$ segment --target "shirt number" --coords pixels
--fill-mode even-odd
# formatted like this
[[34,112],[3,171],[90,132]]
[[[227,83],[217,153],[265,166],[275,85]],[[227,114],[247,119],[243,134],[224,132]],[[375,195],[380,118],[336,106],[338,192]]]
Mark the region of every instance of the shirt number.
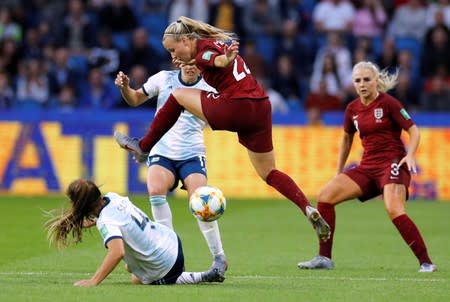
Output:
[[235,77],[236,81],[239,81],[246,77],[246,75],[251,73],[247,66],[246,66],[245,62],[243,62],[243,66],[244,70],[241,72],[238,71],[238,62],[236,58],[233,63],[233,76]]

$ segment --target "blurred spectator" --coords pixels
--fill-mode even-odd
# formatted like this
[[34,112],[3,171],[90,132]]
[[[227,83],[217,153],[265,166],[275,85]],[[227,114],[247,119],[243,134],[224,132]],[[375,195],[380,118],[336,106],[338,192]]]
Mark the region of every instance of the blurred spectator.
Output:
[[[316,74],[314,82],[317,84],[318,75],[323,74],[326,59],[324,59],[330,55],[334,57],[339,85],[341,92],[339,95],[343,98],[347,90],[353,89],[351,75],[352,65],[352,59],[350,50],[345,45],[342,40],[341,35],[337,32],[329,32],[327,36],[327,44],[320,48],[315,58],[313,70],[313,75]],[[333,89],[334,87],[327,81],[328,89]]]
[[[141,88],[145,83],[148,79],[150,75],[149,75],[147,70],[145,66],[141,65],[134,65],[131,69],[129,73],[130,83],[130,87],[137,90]],[[155,101],[148,101],[143,103],[140,107],[143,107],[156,109],[157,102]],[[118,108],[125,109],[123,108],[127,109],[134,108],[129,106],[126,102],[122,100],[122,97],[118,97],[121,99],[118,103],[116,107]]]
[[[313,93],[319,93],[320,90],[324,88],[327,90],[323,92],[324,94],[342,97],[343,89],[342,85],[342,81],[338,73],[335,59],[334,55],[330,53],[326,55],[323,59],[323,64],[321,70],[315,69],[311,77],[310,86],[310,91]],[[325,85],[322,85],[324,81]]]
[[313,19],[315,30],[319,33],[326,33],[330,31],[336,31],[344,33],[350,33],[352,28],[352,23],[354,16],[355,12],[353,4],[349,1],[345,0],[330,0],[328,1],[321,1],[317,3],[313,11]]
[[113,32],[127,32],[132,30],[136,28],[138,23],[135,15],[131,8],[128,0],[113,0],[108,2],[100,9],[99,14],[100,22],[103,27],[107,27]]
[[[293,60],[295,71],[300,73],[303,75],[307,75],[311,73],[312,67],[312,63],[314,58],[313,47],[304,45],[300,39],[300,35],[298,31],[298,21],[292,19],[288,19],[283,22],[281,35],[277,40],[275,47],[275,57],[278,57],[282,55],[289,55]],[[246,61],[248,62],[249,57],[246,57]]]
[[419,108],[419,100],[418,95],[414,88],[413,83],[411,82],[409,73],[406,71],[404,71],[399,73],[398,79],[398,83],[394,89],[391,93],[394,97],[401,101],[404,106],[410,111],[417,111]]
[[270,81],[266,78],[262,78],[260,77],[256,80],[261,84],[270,100],[272,109],[272,113],[280,113],[284,114],[289,112],[289,108],[285,100],[281,94],[270,86]]
[[406,49],[398,51],[398,66],[401,73],[408,73],[412,87],[416,89],[416,93],[420,93],[420,88],[422,85],[420,72],[420,65],[418,61],[414,59],[412,52]]
[[14,101],[14,97],[15,97],[13,88],[10,84],[10,79],[8,74],[4,71],[0,71],[0,110],[3,110],[11,108]]
[[0,40],[6,39],[9,38],[13,40],[13,41],[17,43],[22,41],[22,29],[19,24],[18,24],[12,20],[11,12],[9,7],[5,6],[1,7],[0,8]]
[[61,26],[66,12],[67,1],[43,0],[33,1],[22,1],[22,6],[26,5],[28,7],[27,18],[32,19],[29,22],[31,26],[39,29],[41,40],[47,43],[55,43],[58,38],[63,34],[63,26]]
[[212,3],[210,3],[209,14],[209,23],[214,26],[221,28],[227,31],[236,33],[240,38],[244,38],[244,33],[242,21],[242,16],[241,12],[245,9],[235,1],[231,0],[219,0]]
[[7,38],[0,41],[0,70],[4,70],[13,78],[17,77],[18,71],[18,67],[20,59],[22,56],[17,43],[11,38]]
[[352,33],[356,38],[361,37],[381,37],[384,33],[384,27],[387,21],[387,16],[383,6],[379,0],[362,0],[363,6],[356,10],[353,20],[353,28]]
[[444,77],[440,75],[435,75],[432,79],[431,91],[425,91],[421,99],[421,106],[422,110],[439,112],[446,111],[450,111],[450,86]]
[[372,61],[372,58],[370,58],[368,53],[366,49],[363,47],[362,46],[355,48],[355,50],[353,52],[352,61],[353,65],[357,64],[358,62],[367,61]]
[[54,56],[49,67],[48,74],[49,78],[50,88],[51,95],[58,95],[60,92],[62,87],[69,85],[77,89],[78,90],[81,80],[78,73],[69,63],[70,50],[66,47],[59,47],[54,50],[53,56]]
[[242,46],[242,54],[245,58],[246,65],[254,76],[262,78],[267,76],[266,72],[268,67],[265,61],[263,56],[259,53],[254,40],[252,39],[247,39]]
[[447,72],[450,72],[450,32],[448,28],[443,25],[431,28],[426,37],[426,41],[424,45],[421,70],[424,76],[430,76],[436,73],[437,69],[441,66],[447,70]]
[[[432,27],[436,25],[436,18],[440,18],[445,26],[450,29],[450,1],[448,0],[436,0],[436,1],[428,4],[428,7],[426,11],[426,24],[428,28]],[[437,15],[441,16],[437,17]]]
[[59,42],[70,48],[72,53],[82,54],[86,48],[91,47],[96,36],[95,31],[95,27],[89,15],[86,11],[83,2],[80,0],[69,0],[68,5],[68,13],[65,17],[63,23],[63,29],[62,36],[59,38]]
[[59,93],[56,97],[53,97],[51,103],[51,107],[58,110],[62,112],[69,113],[73,111],[77,108],[78,104],[74,87],[68,84],[67,84],[63,86],[62,86]]
[[21,62],[20,71],[17,81],[16,95],[18,100],[17,101],[20,106],[41,107],[47,106],[50,95],[49,81],[43,69],[41,62],[38,59],[32,58],[25,61]]
[[120,64],[120,53],[118,49],[113,46],[112,37],[111,31],[107,28],[103,28],[98,32],[97,39],[98,43],[93,48],[89,49],[88,55],[88,59],[89,65],[94,66],[100,68],[103,73],[104,74],[111,77],[115,76],[119,68]]
[[376,61],[377,65],[381,68],[379,69],[385,69],[392,73],[393,72],[395,71],[398,66],[398,55],[394,39],[390,37],[386,37],[384,40],[381,54],[377,56]]
[[389,25],[388,29],[388,33],[391,37],[398,38],[413,38],[418,41],[422,41],[424,35],[426,30],[426,9],[422,5],[420,0],[409,0],[406,4],[399,7],[395,10],[394,15]]
[[23,45],[23,51],[22,53],[24,58],[41,58],[43,57],[42,48],[43,44],[42,46],[40,39],[40,33],[38,29],[39,28],[31,27],[25,32],[25,37]]
[[287,101],[296,100],[300,101],[301,91],[299,81],[299,79],[294,69],[293,61],[291,57],[287,55],[282,55],[277,59],[276,66],[276,70],[272,75],[272,79],[271,86],[274,90],[278,91]]
[[120,69],[127,73],[133,65],[144,65],[147,69],[150,74],[154,74],[162,69],[160,63],[164,60],[160,56],[157,51],[150,46],[147,32],[143,27],[139,27],[133,31],[131,44],[130,49],[125,55]]
[[80,107],[96,109],[109,109],[116,107],[118,100],[119,102],[120,95],[114,85],[113,81],[103,75],[102,71],[98,68],[93,68],[89,69],[88,81],[81,94],[80,101]]
[[172,0],[169,5],[168,12],[168,19],[169,23],[176,21],[180,16],[184,16],[204,22],[208,22],[209,17],[209,13],[208,0]]
[[149,75],[147,70],[145,66],[141,65],[136,65],[131,68],[130,73],[130,86],[136,90],[142,87],[148,79]]
[[249,38],[255,38],[260,35],[272,37],[280,32],[281,24],[281,17],[280,12],[277,6],[272,4],[269,0],[249,0],[246,5],[244,9],[244,26],[246,34]]
[[305,111],[307,112],[308,122],[311,125],[321,125],[321,117],[323,112],[332,111],[337,111],[341,110],[341,102],[340,98],[334,95],[328,93],[327,81],[324,79],[320,79],[317,90],[311,92],[307,95],[305,103]]
[[373,39],[369,37],[366,37],[362,36],[358,38],[357,38],[354,50],[353,51],[353,62],[355,62],[355,56],[358,56],[358,60],[360,60],[365,57],[366,59],[364,60],[374,61],[375,57],[375,52],[373,48]]

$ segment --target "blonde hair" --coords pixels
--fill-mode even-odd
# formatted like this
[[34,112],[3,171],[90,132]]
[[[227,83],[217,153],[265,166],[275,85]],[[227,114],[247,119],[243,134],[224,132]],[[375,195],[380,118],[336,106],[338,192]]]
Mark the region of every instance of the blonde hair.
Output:
[[175,41],[179,41],[182,35],[186,35],[189,39],[200,38],[210,38],[224,42],[237,39],[237,34],[223,30],[206,23],[183,16],[180,16],[177,20],[168,25],[164,33],[163,37],[163,41],[167,36],[171,36]]
[[90,219],[95,216],[101,200],[101,193],[96,184],[91,181],[83,179],[73,181],[69,186],[66,192],[73,206],[69,209],[58,209],[47,212],[47,215],[51,218],[44,224],[48,231],[47,234],[47,238],[51,244],[55,244],[59,248],[63,248],[68,246],[71,244],[81,242],[83,223],[84,219]]
[[385,69],[381,70],[377,65],[369,61],[361,61],[354,66],[352,73],[359,69],[370,69],[374,73],[377,78],[377,90],[379,91],[386,92],[391,89],[395,87],[398,81],[399,70],[397,69],[395,73],[390,73]]

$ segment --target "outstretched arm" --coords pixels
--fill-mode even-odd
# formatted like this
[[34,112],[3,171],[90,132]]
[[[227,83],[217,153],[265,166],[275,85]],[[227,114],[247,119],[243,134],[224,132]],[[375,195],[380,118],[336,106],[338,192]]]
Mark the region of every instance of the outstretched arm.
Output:
[[114,269],[125,255],[125,252],[123,244],[123,240],[119,238],[110,240],[107,244],[108,252],[103,261],[103,262],[94,275],[91,279],[83,280],[78,281],[74,283],[74,286],[82,286],[84,287],[95,286],[101,283]]
[[120,91],[122,96],[129,105],[134,107],[139,105],[145,102],[148,98],[142,90],[143,89],[136,90],[132,88],[129,86],[130,82],[129,78],[126,74],[121,71],[120,70],[116,77],[115,81],[115,85],[118,87]]

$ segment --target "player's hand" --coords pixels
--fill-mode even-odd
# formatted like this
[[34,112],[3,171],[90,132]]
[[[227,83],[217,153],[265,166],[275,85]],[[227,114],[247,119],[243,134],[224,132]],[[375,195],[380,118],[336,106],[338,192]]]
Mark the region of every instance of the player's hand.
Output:
[[235,40],[233,40],[229,46],[225,46],[225,56],[227,57],[229,64],[235,59],[239,52],[239,42]]
[[74,286],[81,287],[90,287],[95,286],[98,284],[91,279],[86,279],[88,280],[80,280],[74,283]]
[[399,163],[399,167],[403,165],[404,164],[406,164],[409,171],[414,174],[417,174],[417,169],[415,159],[413,155],[409,154],[408,154],[404,157],[403,157]]
[[130,80],[128,76],[124,73],[121,71],[120,70],[116,77],[115,81],[115,85],[120,89],[123,89],[129,87]]

